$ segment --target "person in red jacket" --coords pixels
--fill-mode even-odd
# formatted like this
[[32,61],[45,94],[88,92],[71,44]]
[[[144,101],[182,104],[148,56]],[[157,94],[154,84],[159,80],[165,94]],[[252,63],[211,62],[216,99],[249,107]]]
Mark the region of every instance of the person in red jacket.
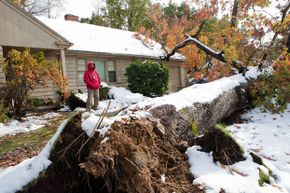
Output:
[[94,97],[94,104],[93,109],[97,110],[99,102],[99,89],[101,84],[101,80],[99,75],[97,71],[95,69],[95,63],[90,61],[87,64],[87,69],[84,74],[84,83],[86,84],[88,92],[88,97],[86,107],[87,110],[90,110],[92,106],[92,100]]

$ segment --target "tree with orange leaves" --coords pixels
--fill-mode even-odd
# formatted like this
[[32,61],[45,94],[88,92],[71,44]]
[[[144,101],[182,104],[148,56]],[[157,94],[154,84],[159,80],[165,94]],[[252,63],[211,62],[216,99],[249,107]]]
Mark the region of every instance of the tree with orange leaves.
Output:
[[[272,26],[274,21],[265,15],[263,9],[269,5],[269,1],[255,0],[249,0],[235,1],[231,4],[227,1],[219,1],[219,3],[215,0],[209,1],[193,0],[189,2],[184,2],[189,9],[194,6],[195,8],[189,17],[185,14],[181,16],[175,15],[168,17],[164,11],[164,7],[159,4],[155,4],[151,10],[151,23],[150,28],[143,28],[139,31],[146,36],[152,38],[159,42],[163,45],[164,50],[168,53],[173,50],[174,51],[175,46],[184,41],[184,35],[187,34],[186,38],[193,37],[190,41],[196,45],[196,46],[177,46],[179,51],[188,58],[184,65],[196,68],[208,62],[207,54],[216,59],[210,60],[214,67],[209,74],[210,79],[215,79],[229,74],[233,65],[237,67],[242,64],[242,66],[253,65],[257,64],[265,54],[265,44],[262,43],[268,32],[276,31]],[[211,48],[219,58],[213,56],[201,49],[200,44]],[[232,10],[225,14],[220,14],[221,19],[216,18],[220,8],[224,13],[228,6]],[[284,27],[286,21],[282,21]],[[269,61],[274,58],[268,58]],[[189,43],[185,41],[185,45]]]
[[16,119],[21,119],[22,115],[22,111],[25,106],[28,95],[30,91],[34,89],[36,85],[42,84],[45,85],[47,80],[52,80],[59,88],[64,97],[68,97],[69,93],[67,87],[67,80],[62,74],[61,68],[58,62],[46,60],[42,51],[34,55],[27,49],[22,52],[12,49],[8,54],[4,61],[0,62],[0,66],[1,66],[6,75],[6,84],[5,91],[6,89],[5,103],[9,110]]

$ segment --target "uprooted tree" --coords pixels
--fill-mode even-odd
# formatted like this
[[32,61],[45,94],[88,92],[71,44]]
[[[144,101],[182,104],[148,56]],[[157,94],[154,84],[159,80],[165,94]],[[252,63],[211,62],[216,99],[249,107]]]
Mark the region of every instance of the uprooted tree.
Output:
[[25,107],[28,96],[30,91],[34,89],[38,85],[46,85],[47,81],[51,80],[58,86],[60,90],[66,98],[68,93],[66,79],[62,74],[61,68],[59,63],[54,61],[46,60],[42,51],[36,54],[31,54],[29,49],[27,49],[22,52],[12,49],[8,54],[4,61],[0,63],[4,72],[6,76],[5,97],[5,104],[12,116],[20,120],[22,116],[22,111]]
[[[50,156],[50,160],[53,162],[41,176],[25,188],[22,193],[33,193],[37,192],[48,193],[71,192],[99,192],[103,193],[112,192],[145,193],[162,192],[180,192],[201,193],[205,191],[192,183],[194,177],[190,174],[187,158],[184,153],[188,147],[197,143],[204,147],[204,151],[211,151],[216,144],[214,159],[228,165],[244,159],[242,149],[223,133],[213,134],[196,140],[192,130],[193,125],[199,128],[200,134],[204,130],[209,130],[220,120],[243,106],[247,98],[238,98],[245,95],[237,93],[244,91],[243,87],[237,87],[228,91],[208,104],[197,103],[178,111],[174,105],[164,105],[156,107],[145,107],[141,109],[137,106],[128,109],[123,112],[127,116],[113,123],[110,130],[103,136],[97,131],[93,137],[89,138],[81,127],[82,115],[78,114],[71,118],[58,139]],[[149,112],[147,118],[135,118],[134,113],[142,110]],[[209,139],[213,141],[222,140],[224,145],[214,143],[203,145]],[[105,115],[104,113],[98,122],[97,127]]]

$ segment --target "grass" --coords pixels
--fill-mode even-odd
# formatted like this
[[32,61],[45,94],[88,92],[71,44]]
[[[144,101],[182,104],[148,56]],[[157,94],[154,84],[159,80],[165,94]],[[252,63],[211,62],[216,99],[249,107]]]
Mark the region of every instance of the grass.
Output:
[[221,131],[228,137],[229,137],[234,140],[236,144],[238,144],[242,152],[244,153],[244,151],[243,147],[239,145],[239,144],[232,135],[230,131],[226,129],[226,128],[229,126],[223,123],[218,123],[220,124],[216,124],[215,127],[215,128],[220,130]]
[[264,183],[266,183],[270,184],[270,179],[269,175],[265,174],[260,168],[258,168],[259,172],[259,181],[258,182],[260,186],[263,186]]
[[54,134],[58,128],[60,124],[65,118],[64,116],[61,116],[51,121],[47,125],[42,128],[26,133],[22,133],[14,135],[5,136],[0,138],[0,156],[5,153],[7,152],[16,150],[21,147],[22,148],[29,148],[33,150],[39,151],[47,142]]
[[225,133],[226,135],[231,136],[230,130],[229,132],[226,128],[229,127],[223,123],[218,123],[220,124],[216,124],[216,128],[219,129]]

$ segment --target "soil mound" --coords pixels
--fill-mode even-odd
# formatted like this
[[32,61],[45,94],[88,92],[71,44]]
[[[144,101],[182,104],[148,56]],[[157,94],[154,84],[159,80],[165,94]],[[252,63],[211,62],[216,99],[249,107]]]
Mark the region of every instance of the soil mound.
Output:
[[159,133],[160,129],[156,128],[157,124],[147,119],[145,119],[113,123],[111,132],[108,136],[108,141],[100,145],[96,145],[92,150],[88,159],[82,166],[87,172],[98,178],[102,178],[109,192],[120,190],[123,192],[135,193],[174,192],[203,192],[192,184],[193,178],[189,172],[189,168],[186,156],[183,154],[167,140]]
[[166,193],[199,193],[203,191],[193,184],[193,178],[189,171],[189,167],[186,156],[177,149],[170,141],[166,139],[166,130],[160,123],[148,119],[134,120],[124,120],[114,123],[111,130],[105,137],[101,137],[98,133],[92,138],[88,138],[85,133],[81,130],[81,117],[79,113],[71,119],[58,140],[51,155],[52,165],[44,172],[42,176],[25,188],[22,192],[36,193],[64,193],[68,192],[81,193],[93,192],[104,193],[114,192],[121,193],[151,193],[155,192]]
[[225,131],[222,131],[224,130],[218,128],[214,128],[209,131],[201,137],[197,138],[196,141],[197,145],[201,146],[202,147],[201,151],[208,152],[213,152],[213,154],[214,162],[218,161],[222,164],[227,165],[231,165],[237,162],[245,160],[245,158],[243,155],[243,151],[236,141]]

